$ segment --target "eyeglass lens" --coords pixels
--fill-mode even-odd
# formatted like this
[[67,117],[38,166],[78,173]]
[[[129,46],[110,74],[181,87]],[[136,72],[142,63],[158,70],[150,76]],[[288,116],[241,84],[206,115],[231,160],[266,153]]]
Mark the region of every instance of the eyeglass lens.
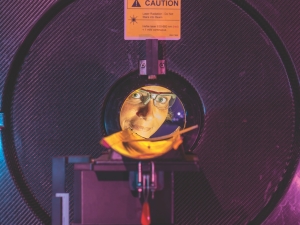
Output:
[[168,108],[172,106],[175,100],[176,96],[173,94],[154,94],[144,90],[139,90],[135,92],[129,97],[128,101],[133,104],[137,104],[141,103],[145,104],[145,105],[149,103],[150,99],[152,99],[154,100],[154,104],[157,108],[164,109]]

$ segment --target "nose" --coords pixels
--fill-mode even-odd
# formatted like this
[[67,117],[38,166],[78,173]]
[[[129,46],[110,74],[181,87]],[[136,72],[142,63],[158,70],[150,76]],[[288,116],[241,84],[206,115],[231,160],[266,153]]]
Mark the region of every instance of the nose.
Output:
[[154,112],[155,108],[153,100],[151,99],[148,103],[148,104],[140,108],[139,109],[136,114],[139,117],[143,118],[145,120],[149,120],[153,119],[154,115]]

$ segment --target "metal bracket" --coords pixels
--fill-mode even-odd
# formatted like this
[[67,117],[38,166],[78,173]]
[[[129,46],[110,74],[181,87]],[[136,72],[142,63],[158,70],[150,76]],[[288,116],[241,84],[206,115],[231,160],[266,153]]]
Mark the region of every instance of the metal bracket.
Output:
[[[65,183],[66,175],[65,177],[66,171],[66,165],[69,163],[88,163],[92,160],[90,156],[63,156],[59,157],[53,157],[52,160],[52,213],[51,211],[52,217],[52,225],[61,225],[65,224],[61,219],[67,216],[64,216],[64,211],[66,210],[66,206],[64,206],[64,202],[66,198],[67,197],[60,199],[56,197],[61,197],[66,195],[61,195],[62,194],[67,194],[66,192]],[[66,211],[69,211],[68,207]],[[60,196],[57,196],[58,193]],[[69,199],[66,201],[69,202]],[[67,224],[69,225],[69,223],[66,223]]]
[[[154,193],[157,189],[157,175],[155,171],[155,166],[154,162],[151,161],[151,165],[150,174],[149,172],[145,173],[143,173],[142,166],[142,162],[139,162],[138,165],[138,170],[137,177],[136,188],[138,192],[139,198],[143,197],[142,196],[142,192],[147,191],[151,191],[152,196],[152,200],[154,197]],[[149,190],[146,190],[147,189]]]
[[156,75],[159,75],[166,74],[166,64],[165,60],[158,60],[158,40],[156,39],[147,39],[146,42],[146,60],[140,60],[139,65],[140,75],[148,75],[148,79],[157,79]]
[[56,195],[54,196],[62,198],[62,225],[69,225],[69,193],[56,193]]
[[137,187],[139,198],[141,198],[141,194],[143,189],[142,186],[142,164],[140,161],[138,164],[138,176]]
[[154,199],[154,193],[157,188],[157,176],[155,170],[155,165],[153,161],[151,161],[151,178],[150,187],[152,195],[152,199]]
[[[158,70],[157,74],[160,75],[165,75],[166,73],[166,61],[164,60],[158,60]],[[145,60],[140,60],[139,63],[139,74],[142,75],[150,75],[148,74],[147,73],[147,61]]]

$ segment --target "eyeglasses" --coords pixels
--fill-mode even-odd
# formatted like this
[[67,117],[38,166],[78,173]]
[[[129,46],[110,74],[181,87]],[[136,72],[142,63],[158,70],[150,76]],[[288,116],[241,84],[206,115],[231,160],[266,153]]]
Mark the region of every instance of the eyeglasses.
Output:
[[134,91],[127,99],[126,101],[131,104],[138,104],[142,103],[145,105],[147,105],[152,98],[155,106],[159,109],[167,109],[171,107],[174,103],[176,99],[176,95],[171,92],[158,92],[141,89],[137,89],[139,90]]

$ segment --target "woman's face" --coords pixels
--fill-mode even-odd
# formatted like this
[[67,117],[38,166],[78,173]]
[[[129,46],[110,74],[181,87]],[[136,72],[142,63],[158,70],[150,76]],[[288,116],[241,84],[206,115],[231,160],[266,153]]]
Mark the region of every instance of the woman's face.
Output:
[[170,102],[174,101],[175,95],[171,93],[169,89],[159,86],[146,86],[132,93],[125,101],[122,107],[120,114],[120,123],[122,130],[129,128],[139,135],[143,137],[148,138],[155,133],[164,122],[168,114],[168,110]]

